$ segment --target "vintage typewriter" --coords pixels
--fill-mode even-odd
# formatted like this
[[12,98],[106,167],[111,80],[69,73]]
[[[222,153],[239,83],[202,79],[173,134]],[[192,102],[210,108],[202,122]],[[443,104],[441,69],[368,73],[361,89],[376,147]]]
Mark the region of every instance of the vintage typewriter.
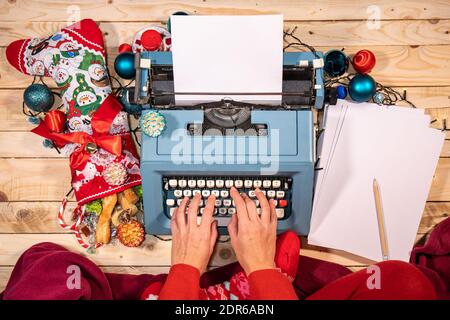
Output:
[[[302,235],[308,234],[312,205],[315,157],[315,136],[312,108],[321,109],[327,97],[323,81],[322,52],[284,52],[282,102],[278,105],[255,104],[235,101],[231,98],[195,105],[178,105],[175,101],[172,60],[171,52],[142,52],[135,55],[136,87],[128,93],[129,102],[143,106],[143,114],[156,109],[166,118],[167,123],[165,131],[157,139],[142,135],[141,154],[141,172],[143,183],[145,222],[146,232],[153,234],[170,234],[170,217],[185,195],[191,197],[197,193],[201,194],[203,200],[199,215],[200,220],[207,197],[212,194],[216,195],[215,212],[220,234],[227,234],[226,226],[235,210],[229,191],[232,186],[249,195],[259,205],[254,192],[255,188],[259,188],[277,203],[276,212],[279,220],[278,231],[291,229]],[[207,158],[209,151],[213,142],[215,149]]]

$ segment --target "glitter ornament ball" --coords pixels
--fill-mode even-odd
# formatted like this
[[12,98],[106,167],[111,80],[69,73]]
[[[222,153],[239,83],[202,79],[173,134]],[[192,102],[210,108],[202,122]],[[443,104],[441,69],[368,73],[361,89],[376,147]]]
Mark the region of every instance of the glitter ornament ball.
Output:
[[367,75],[356,74],[350,81],[348,88],[349,95],[354,101],[359,102],[366,102],[372,97],[375,92],[376,88],[376,84],[374,80],[371,76]]
[[25,90],[23,95],[23,99],[27,107],[31,110],[35,112],[46,112],[50,110],[53,105],[54,101],[54,97],[51,91],[46,85],[38,83],[34,83]]
[[341,85],[337,86],[336,90],[337,96],[340,99],[345,99],[347,95],[347,90],[345,86]]
[[113,162],[106,167],[103,173],[103,177],[104,179],[109,185],[114,186],[120,185],[124,183],[126,181],[127,177],[127,172],[125,167],[121,163]]
[[349,63],[347,57],[344,52],[343,52],[339,50],[331,50],[326,53],[324,59],[324,69],[327,74],[331,77],[335,77],[343,75],[347,70],[349,65]]
[[134,62],[134,54],[131,52],[121,52],[116,58],[114,64],[114,68],[116,72],[121,78],[126,79],[132,79],[134,78],[136,74]]
[[375,66],[376,60],[375,56],[371,51],[367,50],[360,50],[353,56],[352,63],[355,70],[356,71],[361,74],[365,74],[370,73],[374,66]]
[[384,94],[381,92],[376,92],[373,96],[373,98],[372,96],[374,102],[380,105],[384,104],[384,102],[386,98],[385,94]]
[[156,111],[151,111],[141,116],[141,128],[144,133],[151,137],[157,137],[162,134],[166,126],[166,122],[164,116],[158,112]]

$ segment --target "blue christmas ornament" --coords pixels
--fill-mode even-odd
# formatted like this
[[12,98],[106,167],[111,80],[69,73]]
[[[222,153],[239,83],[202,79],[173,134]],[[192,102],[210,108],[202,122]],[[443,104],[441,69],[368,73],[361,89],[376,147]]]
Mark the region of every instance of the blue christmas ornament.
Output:
[[337,97],[340,99],[345,99],[347,95],[347,90],[345,86],[341,85],[339,85],[339,87],[338,85],[336,89],[337,95]]
[[384,104],[384,103],[386,96],[381,92],[376,92],[373,96],[373,98],[372,96],[374,102],[380,105]]
[[[173,15],[188,15],[188,13],[181,11],[179,11],[172,14]],[[167,28],[170,33],[171,31],[171,23],[170,16],[167,23]]]
[[344,52],[337,50],[330,50],[325,54],[324,59],[324,71],[331,77],[335,77],[343,75],[347,71],[349,64],[349,62]]
[[356,74],[350,81],[348,88],[349,95],[354,101],[359,102],[366,102],[372,97],[375,92],[376,88],[376,84],[373,78],[368,75]]
[[23,97],[25,103],[29,109],[35,112],[46,112],[50,110],[54,102],[54,98],[53,94],[47,86],[43,84],[38,83],[34,83],[27,88],[24,92]]
[[131,52],[123,52],[117,56],[114,63],[114,68],[116,72],[121,78],[126,79],[132,79],[134,78],[136,74],[134,62],[134,54]]

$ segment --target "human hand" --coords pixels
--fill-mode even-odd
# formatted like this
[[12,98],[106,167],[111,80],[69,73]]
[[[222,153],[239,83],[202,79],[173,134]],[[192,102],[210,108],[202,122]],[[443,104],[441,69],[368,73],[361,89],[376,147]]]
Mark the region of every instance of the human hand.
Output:
[[172,265],[179,264],[187,264],[197,268],[202,273],[205,271],[214,248],[215,243],[218,235],[217,228],[217,222],[213,218],[215,200],[215,196],[210,196],[207,201],[200,225],[197,224],[197,216],[201,199],[200,195],[197,193],[189,204],[189,197],[185,197],[179,207],[175,210],[171,221],[172,239],[172,246],[171,257]]
[[256,196],[260,203],[261,213],[259,217],[255,203],[245,194],[240,195],[236,188],[232,187],[230,191],[231,196],[235,203],[237,213],[233,215],[228,227],[228,231],[231,239],[231,243],[240,264],[247,275],[256,270],[268,269],[272,269],[276,267],[274,262],[276,246],[276,237],[277,217],[273,200],[268,201],[264,194],[258,189],[255,190]]

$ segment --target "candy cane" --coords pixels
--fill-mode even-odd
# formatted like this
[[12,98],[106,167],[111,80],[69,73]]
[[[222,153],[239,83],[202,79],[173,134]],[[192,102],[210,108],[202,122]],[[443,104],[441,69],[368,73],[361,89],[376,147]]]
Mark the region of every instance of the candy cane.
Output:
[[[82,220],[85,213],[85,206],[81,206],[81,213],[80,210],[80,206],[78,205],[74,210],[74,216],[78,216],[76,221],[73,225],[68,225],[64,222],[63,215],[68,200],[67,195],[63,200],[59,209],[57,217],[58,222],[61,227],[66,230],[73,230],[78,243],[84,248],[87,249],[91,246],[88,244],[83,240],[78,228]],[[96,248],[97,248],[101,246],[101,244],[96,242],[95,247]]]

